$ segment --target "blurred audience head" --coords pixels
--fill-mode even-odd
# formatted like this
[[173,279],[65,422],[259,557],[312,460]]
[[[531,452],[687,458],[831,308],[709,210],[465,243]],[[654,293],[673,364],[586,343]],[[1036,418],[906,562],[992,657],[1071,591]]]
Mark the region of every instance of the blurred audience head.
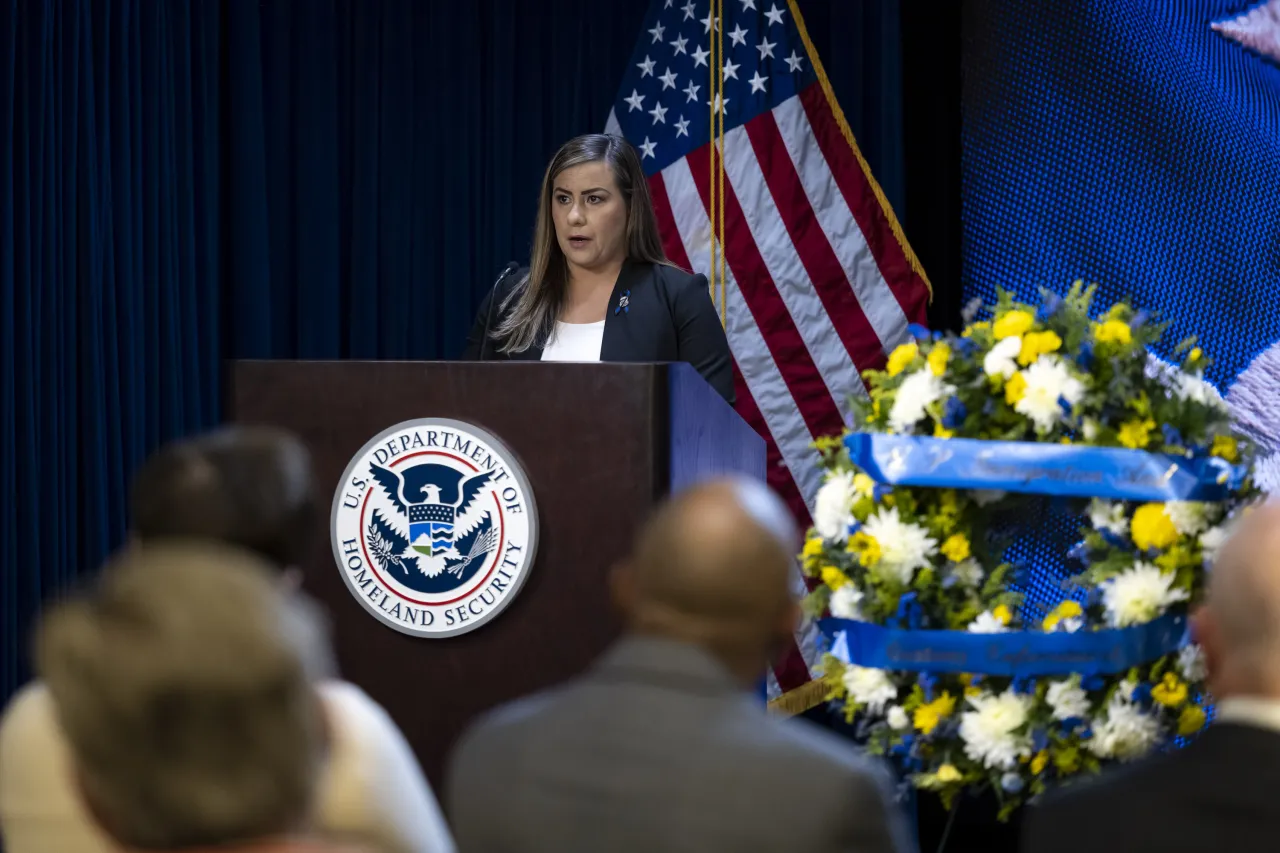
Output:
[[316,780],[326,751],[323,712],[312,683],[332,671],[330,648],[320,619],[305,600],[281,587],[273,567],[251,553],[211,543],[167,543],[123,551],[105,566],[94,589],[50,608],[37,635],[37,667],[53,697],[61,727],[70,745],[76,780],[87,806],[106,833],[128,850],[181,850],[268,838],[302,829],[312,805]]
[[160,447],[139,469],[132,484],[131,505],[132,530],[135,540],[144,544],[163,540],[184,539],[220,542],[251,550],[281,569],[299,566],[320,520],[309,453],[300,440],[286,431],[264,427],[228,427]]
[[1206,602],[1196,615],[1194,624],[1195,636],[1205,651],[1211,694],[1219,700],[1234,696],[1260,696],[1280,699],[1280,503],[1270,502],[1256,506],[1236,522],[1229,537],[1221,548],[1209,577]]
[[790,638],[800,615],[790,584],[791,561],[800,544],[798,531],[787,506],[763,483],[736,478],[710,481],[678,494],[659,507],[640,534],[632,555],[614,574],[614,592],[633,632],[661,636],[704,646],[721,660],[746,683],[753,683]]

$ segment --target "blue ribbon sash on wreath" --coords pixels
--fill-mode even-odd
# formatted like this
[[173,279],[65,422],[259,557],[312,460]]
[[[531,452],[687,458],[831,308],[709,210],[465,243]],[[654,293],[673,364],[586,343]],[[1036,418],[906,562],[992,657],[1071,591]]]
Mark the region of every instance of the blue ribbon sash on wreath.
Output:
[[1218,501],[1226,499],[1242,473],[1219,457],[1186,458],[1126,449],[1040,443],[854,433],[844,439],[852,462],[881,484],[1004,491],[1038,494],[1143,501]]
[[847,664],[889,670],[967,673],[1017,678],[1078,673],[1083,676],[1118,673],[1171,653],[1186,643],[1187,635],[1186,617],[1178,614],[1168,614],[1149,623],[1129,628],[1077,633],[1045,633],[1025,631],[991,634],[938,630],[904,630],[853,620],[830,618],[820,620],[819,628],[831,644],[830,653]]
[[[853,433],[844,440],[852,462],[880,484],[983,490],[1138,501],[1225,500],[1238,484],[1243,471],[1216,457],[1187,458],[1126,449],[1040,443]],[[1188,641],[1185,615],[1168,614],[1147,624],[1123,629],[1058,633],[1027,631],[987,634],[958,631],[905,629],[837,618],[819,620],[819,627],[829,644],[831,654],[847,664],[889,670],[967,673],[1018,678],[1073,674],[1087,676],[1119,673],[1178,650]]]

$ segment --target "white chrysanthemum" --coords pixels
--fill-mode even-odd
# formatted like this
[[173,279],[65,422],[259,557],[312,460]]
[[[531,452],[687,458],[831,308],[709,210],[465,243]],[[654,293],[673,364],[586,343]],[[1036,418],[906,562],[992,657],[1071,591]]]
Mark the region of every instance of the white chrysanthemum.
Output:
[[1155,745],[1160,735],[1160,727],[1156,718],[1142,711],[1137,705],[1127,701],[1112,701],[1103,715],[1093,721],[1093,737],[1088,743],[1088,748],[1101,758],[1128,760],[1143,756]]
[[1021,351],[1022,341],[1022,336],[1015,336],[1002,339],[983,357],[983,372],[989,377],[1000,376],[1007,379],[1017,372],[1016,358]]
[[1075,718],[1084,718],[1088,715],[1091,705],[1086,692],[1079,685],[1076,679],[1062,681],[1056,681],[1050,684],[1046,696],[1046,700],[1052,710],[1054,719],[1060,721]]
[[1029,756],[1032,750],[1029,735],[1018,730],[1025,726],[1033,698],[1007,691],[999,695],[985,694],[969,698],[968,703],[974,710],[962,713],[959,734],[964,743],[966,755],[986,767],[1007,770],[1013,769],[1020,757]]
[[1170,501],[1163,505],[1165,515],[1169,518],[1180,535],[1189,536],[1195,535],[1206,529],[1209,524],[1209,504],[1191,501]]
[[1202,554],[1205,561],[1211,563],[1216,560],[1218,551],[1228,538],[1228,533],[1222,526],[1210,527],[1199,536],[1199,543],[1202,549]]
[[901,706],[895,705],[889,709],[886,719],[890,727],[897,730],[904,730],[911,727],[911,722],[909,717]]
[[1004,633],[1008,631],[1008,627],[997,618],[992,612],[988,610],[982,613],[967,626],[967,631],[971,633],[991,634],[998,633]]
[[1084,418],[1082,426],[1082,432],[1084,439],[1088,442],[1092,442],[1096,439],[1100,429],[1100,425],[1098,421],[1092,418]]
[[1109,532],[1117,536],[1125,536],[1129,529],[1129,523],[1124,504],[1105,500],[1099,498],[1095,498],[1090,501],[1088,512],[1090,522],[1096,530]]
[[1113,627],[1124,627],[1148,622],[1162,615],[1169,606],[1176,602],[1188,600],[1188,593],[1184,590],[1171,588],[1176,578],[1173,573],[1166,573],[1154,565],[1139,561],[1131,568],[1101,584],[1104,605],[1108,622]]
[[916,569],[927,566],[930,557],[937,553],[937,542],[924,527],[901,521],[897,508],[882,507],[863,524],[862,531],[876,540],[880,551],[880,560],[873,569],[882,576],[895,579],[904,584],[909,584]]
[[1202,648],[1195,644],[1190,644],[1180,649],[1178,657],[1178,668],[1184,679],[1189,682],[1194,683],[1203,681],[1207,675],[1207,666]]
[[898,388],[889,415],[889,424],[892,432],[908,432],[921,419],[925,417],[929,405],[954,392],[955,388],[946,384],[927,367],[909,375]]
[[860,608],[860,603],[864,597],[863,592],[850,583],[845,583],[832,593],[828,606],[832,615],[837,618],[855,620],[863,620]]
[[1085,389],[1082,382],[1071,374],[1065,362],[1053,355],[1042,355],[1022,373],[1026,381],[1025,391],[1014,407],[1016,411],[1032,420],[1039,432],[1047,432],[1063,413],[1059,401],[1064,398],[1072,406],[1082,398]]
[[842,539],[848,535],[848,528],[853,522],[852,507],[857,497],[854,481],[854,473],[846,471],[837,471],[828,475],[815,497],[813,520],[815,529],[826,540]]
[[982,567],[975,559],[969,558],[960,563],[956,564],[952,571],[953,575],[959,583],[966,587],[972,588],[976,587],[982,582],[984,575]]
[[1212,407],[1225,412],[1227,408],[1225,401],[1215,387],[1203,379],[1201,373],[1190,374],[1183,372],[1178,372],[1175,379],[1172,383],[1173,391],[1181,400],[1193,402]]
[[885,672],[879,669],[867,668],[851,665],[844,672],[842,678],[843,684],[850,699],[873,714],[880,714],[888,703],[896,699],[898,692],[896,687]]

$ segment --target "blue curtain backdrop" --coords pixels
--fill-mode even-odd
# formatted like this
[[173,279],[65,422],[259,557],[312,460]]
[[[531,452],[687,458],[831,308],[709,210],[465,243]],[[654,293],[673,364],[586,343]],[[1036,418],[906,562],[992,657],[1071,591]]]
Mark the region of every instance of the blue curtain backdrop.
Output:
[[[506,260],[526,258],[539,181],[550,153],[570,135],[602,129],[648,4],[643,0],[271,0],[0,0],[0,567],[0,702],[28,677],[29,629],[40,606],[97,566],[125,534],[127,484],[136,465],[161,442],[219,422],[222,360],[235,357],[432,359],[458,356],[476,304]],[[902,215],[901,80],[896,1],[801,0],[802,9],[850,121],[877,176]]]

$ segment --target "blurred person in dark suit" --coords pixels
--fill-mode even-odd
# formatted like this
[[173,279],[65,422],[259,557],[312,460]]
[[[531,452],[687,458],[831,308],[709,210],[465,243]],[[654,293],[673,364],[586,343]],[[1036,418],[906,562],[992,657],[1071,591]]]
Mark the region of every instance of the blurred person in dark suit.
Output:
[[1124,853],[1269,849],[1280,837],[1280,810],[1276,806],[1276,791],[1280,790],[1280,505],[1270,504],[1255,508],[1241,522],[1221,550],[1209,578],[1207,600],[1193,621],[1193,632],[1204,651],[1210,692],[1216,701],[1216,717],[1208,729],[1184,749],[1163,754],[1062,789],[1029,810],[1024,819],[1024,849],[1029,853],[1078,853]]
[[789,563],[800,541],[786,506],[766,487],[753,481],[727,480],[697,486],[663,505],[643,530],[631,559],[613,573],[615,596],[628,621],[628,632],[591,670],[567,685],[496,710],[465,733],[452,758],[445,803],[463,853],[519,850],[564,853],[651,851],[900,851],[909,841],[882,769],[860,756],[851,744],[805,721],[770,718],[749,692],[800,616],[789,585]]
[[[231,545],[248,550],[273,565],[282,588],[295,588],[300,580],[299,566],[319,530],[322,516],[307,448],[293,435],[267,427],[228,427],[162,446],[137,471],[131,489],[131,548],[142,550],[181,541]],[[438,803],[406,739],[385,710],[355,685],[331,677],[317,684],[332,739],[317,796],[318,826],[331,835],[364,840],[383,853],[446,853],[455,849]],[[57,850],[61,853],[104,853],[111,846],[85,813],[65,774],[66,751],[47,686],[37,680],[14,696],[0,724],[0,825],[9,853]]]

